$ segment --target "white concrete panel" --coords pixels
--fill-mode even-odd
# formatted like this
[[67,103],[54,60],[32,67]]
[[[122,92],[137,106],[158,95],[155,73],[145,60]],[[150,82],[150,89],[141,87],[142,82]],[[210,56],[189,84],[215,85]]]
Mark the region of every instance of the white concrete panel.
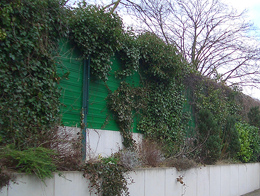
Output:
[[[90,159],[99,155],[105,157],[109,156],[113,153],[117,152],[118,150],[123,148],[122,141],[122,137],[119,131],[98,130],[96,129],[87,129],[86,134],[87,139],[86,143],[86,147],[87,159]],[[134,133],[133,134],[133,139],[135,139],[139,144],[142,140],[142,134]]]
[[73,138],[77,138],[80,133],[81,135],[81,128],[75,127],[71,127],[63,126],[65,127],[60,126],[58,129],[58,134],[60,135],[65,134],[70,137],[69,138],[69,139]]
[[180,172],[182,175],[183,176],[183,180],[185,184],[183,187],[183,192],[182,194],[186,196],[195,196],[197,191],[197,170],[198,172],[197,168],[193,168],[195,169],[191,169],[184,171]]
[[202,166],[196,169],[198,170],[197,174],[198,172],[197,183],[197,194],[195,195],[200,196],[209,196],[210,194],[210,168],[205,166]]
[[260,170],[259,163],[255,163],[253,164],[254,166],[254,170],[253,168],[252,176],[254,176],[254,185],[255,189],[259,189],[260,187],[259,188],[260,174]]
[[1,189],[0,190],[0,196],[8,196],[8,192],[7,191],[8,187],[6,186]]
[[177,172],[176,168],[166,168],[165,171],[165,196],[180,196],[182,193],[183,189],[183,185],[179,184],[181,183],[177,181],[177,177],[178,178],[180,174]]
[[134,183],[133,183],[129,185],[128,186],[130,195],[133,196],[144,196],[145,194],[144,183],[145,185],[144,180],[145,180],[144,176],[145,170],[141,169],[138,169],[130,173],[131,178],[133,179]]
[[220,167],[221,173],[221,196],[230,196],[230,187],[231,175],[230,168],[233,166],[229,165],[223,165]]
[[[174,168],[158,168],[138,169],[134,172],[129,172],[135,183],[130,185],[128,185],[131,196],[201,196],[239,196],[259,188],[259,175],[260,163],[253,164],[228,165],[220,166],[221,165],[196,168],[179,172]],[[56,173],[53,179],[46,179],[46,186],[34,175],[19,174],[16,180],[18,184],[11,183],[7,190],[6,186],[0,193],[0,196],[80,196],[87,196],[94,195],[89,193],[89,185],[81,172],[64,172],[65,178],[60,177]],[[176,179],[181,175],[183,175],[183,181],[186,186],[184,186]]]
[[232,165],[228,168],[230,168],[230,175],[231,177],[229,185],[230,185],[230,196],[238,196],[239,194],[238,190],[239,192],[239,167],[236,163],[236,165]]
[[143,138],[143,134],[137,133],[133,133],[132,136],[134,140],[135,140],[137,144],[140,144],[141,143]]
[[121,147],[122,149],[122,138],[120,134],[120,132],[114,131],[87,129],[87,142],[86,140],[87,146],[87,157],[92,158],[96,156],[100,155],[104,157],[110,156],[112,153],[117,152]]
[[55,174],[55,196],[90,196],[89,188],[89,183],[87,183],[87,179],[83,177],[82,173],[80,172],[64,172],[63,175],[63,177],[61,177],[57,174]]
[[239,167],[239,194],[245,194],[249,192],[250,192],[248,188],[247,187],[247,165],[245,164],[240,164]]
[[255,163],[254,166],[255,167],[254,172],[254,176],[256,176],[255,181],[256,179],[256,186],[258,190],[260,187],[259,182],[260,184],[260,164],[259,163]]
[[143,196],[165,196],[165,170],[163,170],[159,168],[154,168],[150,169],[145,169],[145,195]]
[[221,172],[220,167],[216,166],[209,166],[210,168],[210,195],[208,196],[221,196]]
[[16,183],[10,183],[9,187],[8,188],[8,196],[54,196],[54,178],[50,179],[46,179],[45,184],[42,182],[41,181],[37,176],[33,175],[17,174]]
[[259,184],[258,179],[259,181],[259,175],[256,175],[254,174],[257,173],[259,174],[259,171],[257,167],[255,166],[258,164],[253,163],[251,164],[247,164],[247,190],[252,191],[250,190],[255,190],[259,188]]

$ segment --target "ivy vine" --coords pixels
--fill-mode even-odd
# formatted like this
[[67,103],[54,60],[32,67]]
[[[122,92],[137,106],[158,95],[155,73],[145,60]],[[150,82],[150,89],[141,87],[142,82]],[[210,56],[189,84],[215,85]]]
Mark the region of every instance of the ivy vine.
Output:
[[171,156],[178,152],[179,147],[182,145],[185,133],[185,129],[187,125],[189,117],[189,114],[184,112],[183,108],[185,99],[182,93],[183,89],[182,80],[187,71],[181,57],[177,52],[175,47],[170,45],[166,45],[160,38],[153,34],[149,33],[145,33],[140,35],[138,40],[140,44],[141,55],[140,62],[140,71],[142,74],[144,79],[144,83],[149,92],[147,97],[148,99],[147,106],[144,110],[138,129],[144,132],[145,136],[162,144],[165,152],[165,156]]
[[116,77],[123,78],[139,72],[141,79],[140,87],[133,87],[125,81],[121,82],[120,87],[115,91],[110,93],[108,97],[108,106],[114,113],[124,140],[123,143],[125,147],[129,147],[133,146],[133,140],[131,136],[131,131],[135,115],[138,114],[140,118],[138,129],[144,133],[146,137],[155,140],[159,143],[163,143],[165,152],[169,156],[177,152],[183,140],[185,134],[185,130],[189,116],[187,113],[183,112],[183,106],[185,99],[182,93],[183,88],[181,84],[183,74],[187,71],[183,65],[183,61],[181,57],[173,46],[167,45],[158,37],[154,34],[146,32],[137,37],[133,36],[129,36],[125,41],[128,47],[122,47],[118,54],[120,61],[121,68],[117,73]]
[[[57,58],[59,52],[58,43],[61,38],[69,38],[80,49],[83,58],[91,57],[91,73],[98,79],[106,81],[112,64],[110,58],[115,55],[119,58],[121,67],[116,73],[116,77],[122,81],[118,89],[110,92],[107,98],[108,106],[115,115],[123,137],[123,143],[126,148],[134,147],[132,133],[134,118],[139,115],[138,130],[144,133],[145,137],[163,145],[164,155],[168,157],[175,155],[183,144],[185,137],[186,126],[190,116],[183,109],[185,101],[183,79],[189,71],[185,61],[174,46],[166,43],[153,33],[146,32],[136,35],[132,29],[124,30],[121,18],[116,14],[97,6],[87,5],[87,2],[80,3],[78,7],[67,9],[63,0],[1,0],[0,5],[0,95],[0,147],[12,144],[18,158],[25,153],[33,153],[48,137],[55,126],[59,125],[60,92],[58,85],[60,78],[56,72]],[[198,115],[200,110],[206,109],[207,113],[201,115],[204,122],[208,113],[212,113],[207,127],[215,126],[216,123],[228,130],[232,130],[232,134],[235,138],[237,132],[232,124],[240,118],[236,115],[234,122],[227,122],[228,116],[240,113],[240,108],[234,97],[235,91],[228,91],[218,88],[205,80],[192,89],[194,97],[193,104]],[[125,179],[123,173],[128,171],[113,158],[104,159],[96,163],[89,163],[83,168],[85,175],[88,175],[98,192],[104,195],[119,195],[123,193],[128,194]],[[259,153],[259,139],[253,140],[258,131],[254,128],[250,143],[247,136],[249,132],[244,128],[238,127],[241,141],[252,147],[253,156],[244,158],[248,148],[242,149],[239,156],[242,161],[256,160]],[[217,143],[221,139],[225,147],[231,144],[222,128],[221,133],[214,133]],[[140,77],[140,85],[135,87],[126,82],[128,77],[137,73]],[[47,159],[51,166],[50,173],[55,167],[50,159]],[[40,151],[45,152],[45,158],[50,151],[40,148]],[[218,150],[215,154],[214,163],[219,155],[219,145]],[[206,137],[204,129],[200,132]],[[238,150],[233,150],[233,155]]]
[[84,58],[91,56],[91,61],[90,65],[92,74],[98,78],[103,80],[107,80],[108,73],[111,69],[111,63],[110,58],[120,49],[122,40],[123,31],[121,18],[116,14],[106,11],[101,7],[88,5],[84,2],[79,4],[79,7],[75,8],[69,22],[71,30],[71,38],[76,44],[83,53]]
[[119,159],[115,157],[109,157],[107,158],[102,158],[102,159],[95,162],[90,162],[85,165],[83,169],[84,174],[83,174],[86,178],[90,180],[91,186],[90,184],[91,190],[92,191],[96,193],[94,194],[105,196],[119,196],[124,195],[129,196],[129,194],[127,184],[127,176],[124,174],[130,170],[119,163]]
[[133,147],[134,143],[131,132],[134,120],[134,116],[139,114],[140,116],[141,110],[145,108],[146,104],[146,92],[144,88],[139,87],[135,87],[129,86],[131,85],[124,81],[122,81],[118,89],[115,91],[110,93],[107,98],[108,102],[108,107],[112,110],[116,117],[116,120],[119,126],[121,133],[123,137],[123,144],[126,148]]
[[40,132],[46,132],[53,127],[59,122],[59,108],[60,104],[59,100],[60,92],[57,85],[56,62],[54,57],[58,52],[57,44],[60,37],[66,34],[64,30],[66,26],[64,20],[66,11],[63,8],[63,4],[58,0],[47,0],[43,1],[39,0],[18,0],[8,1],[4,0],[0,2],[0,11],[1,15],[0,24],[1,28],[0,33],[0,95],[0,134],[3,144],[14,143],[17,148],[25,148],[28,146],[35,146],[39,145],[38,137]]

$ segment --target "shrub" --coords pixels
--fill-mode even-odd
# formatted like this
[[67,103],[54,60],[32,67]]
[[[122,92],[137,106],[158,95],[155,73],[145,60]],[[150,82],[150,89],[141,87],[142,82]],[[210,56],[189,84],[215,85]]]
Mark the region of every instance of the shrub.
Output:
[[114,196],[129,195],[127,184],[127,178],[125,174],[125,172],[129,171],[129,169],[120,164],[119,165],[119,161],[118,157],[112,156],[113,157],[103,158],[100,160],[93,161],[93,160],[86,163],[86,164],[83,168],[83,172],[84,172],[83,176],[90,180],[90,189],[91,191],[95,191],[95,194],[105,196]]
[[141,160],[144,165],[145,166],[149,166],[154,167],[159,166],[162,162],[163,154],[161,150],[161,147],[154,141],[152,141],[148,139],[144,139],[141,144],[140,144],[138,148],[139,154],[139,156]]
[[52,172],[56,171],[56,167],[52,160],[52,156],[55,155],[54,151],[52,150],[40,147],[34,148],[29,148],[25,150],[22,151],[14,149],[10,146],[5,146],[0,154],[0,158],[1,162],[8,166],[10,168],[14,167],[17,171],[22,172],[24,172],[28,174],[34,174],[38,177],[39,177],[43,182],[45,178],[49,178],[53,177],[53,176]]
[[240,150],[240,146],[239,135],[235,125],[236,123],[236,118],[233,116],[228,116],[226,123],[223,129],[223,134],[222,138],[223,142],[222,151],[222,153],[225,157],[225,152],[229,157],[230,158],[234,158]]
[[196,162],[190,159],[186,158],[170,158],[165,161],[166,165],[166,166],[170,167],[174,167],[179,171],[187,170],[193,168],[197,166]]
[[202,109],[199,113],[198,125],[199,139],[199,143],[205,143],[202,147],[200,154],[203,162],[207,164],[213,164],[217,161],[221,154],[221,140],[219,134],[220,136],[220,129],[217,124],[213,117],[212,113],[208,110]]
[[258,133],[258,128],[250,125],[246,123],[241,123],[241,122],[236,124],[236,127],[238,131],[239,135],[239,140],[241,144],[241,148],[239,152],[237,154],[238,158],[243,162],[253,162],[258,160],[260,151],[260,139]]
[[126,149],[124,150],[123,150],[119,152],[118,152],[120,163],[121,164],[125,167],[131,170],[135,168],[140,166],[141,164],[141,163],[138,153],[134,150],[136,149]]
[[250,108],[250,111],[248,113],[249,124],[256,127],[260,128],[260,113],[259,106],[254,107]]

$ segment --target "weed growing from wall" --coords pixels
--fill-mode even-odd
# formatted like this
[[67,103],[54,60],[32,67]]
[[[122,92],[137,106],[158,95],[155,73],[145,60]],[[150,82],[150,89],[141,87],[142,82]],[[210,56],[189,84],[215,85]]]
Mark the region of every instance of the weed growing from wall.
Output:
[[116,157],[111,156],[113,157],[103,158],[100,160],[94,161],[90,161],[85,165],[83,169],[84,173],[84,177],[85,177],[90,180],[91,186],[90,184],[91,191],[98,195],[107,196],[114,196],[129,195],[127,184],[127,179],[125,173],[129,171],[128,168],[124,167],[123,165],[119,164],[119,159]]

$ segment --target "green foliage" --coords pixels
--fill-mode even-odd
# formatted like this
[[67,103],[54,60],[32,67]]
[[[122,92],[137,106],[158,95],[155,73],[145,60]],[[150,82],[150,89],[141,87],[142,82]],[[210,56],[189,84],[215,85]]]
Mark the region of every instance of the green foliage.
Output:
[[111,70],[111,65],[110,58],[120,49],[123,31],[121,18],[117,14],[111,13],[106,11],[100,7],[88,5],[88,6],[84,3],[79,5],[79,7],[74,9],[69,22],[71,31],[71,38],[77,45],[82,52],[84,58],[88,58],[90,55],[91,61],[91,71],[94,75],[100,79],[106,80],[108,72]]
[[131,30],[127,30],[129,31],[125,32],[122,38],[122,45],[120,50],[116,53],[120,60],[121,69],[116,72],[116,77],[120,78],[120,79],[125,77],[133,75],[135,72],[139,71],[139,67],[140,51],[138,42],[136,40],[136,36],[135,36],[133,31]]
[[0,58],[0,107],[1,111],[0,116],[0,134],[3,139],[2,144],[14,143],[19,148],[24,148],[27,146],[35,146],[37,142],[37,134],[41,131],[47,131],[57,123],[59,118],[59,97],[60,93],[56,84],[58,79],[56,72],[56,68],[54,56],[57,52],[57,44],[59,37],[64,35],[62,31],[63,26],[62,17],[65,12],[62,7],[61,1],[57,0],[23,0],[5,1],[0,2],[1,17],[0,22],[1,27]]
[[140,71],[143,77],[143,82],[147,90],[147,107],[143,110],[141,120],[138,127],[145,135],[147,137],[156,141],[160,144],[164,144],[164,150],[167,156],[174,155],[179,149],[183,141],[188,118],[188,114],[182,111],[185,100],[184,96],[182,94],[182,89],[181,80],[186,71],[185,66],[180,57],[173,46],[167,45],[159,38],[155,35],[150,33],[143,33],[138,39],[141,48]]
[[[215,139],[220,140],[218,145],[216,144],[217,150],[220,146],[221,150],[221,158],[236,158],[236,154],[240,149],[240,143],[238,139],[238,133],[235,127],[235,122],[242,118],[239,115],[242,108],[236,98],[239,92],[234,89],[229,88],[220,83],[216,83],[208,79],[204,78],[200,76],[193,75],[188,85],[193,93],[193,103],[195,110],[195,116],[197,116],[197,125],[200,126],[200,110],[208,110],[212,115],[213,121],[218,125],[219,131]],[[205,132],[203,138],[206,138],[208,132]],[[210,135],[208,139],[205,144],[210,142]],[[199,133],[200,135],[203,133]]]
[[162,85],[151,85],[148,91],[148,103],[147,108],[143,111],[141,120],[139,123],[138,127],[145,135],[147,137],[158,142],[158,143],[163,145],[163,148],[167,156],[171,156],[178,152],[179,148],[183,141],[185,134],[185,129],[188,117],[187,114],[183,112],[183,103],[185,100],[177,86],[176,87],[173,83],[172,86],[168,86],[166,87]]
[[[202,89],[199,93],[198,91],[196,95],[197,96],[197,100],[196,102],[198,110],[202,109],[206,109],[213,113],[214,120],[215,120],[220,123],[224,123],[226,118],[228,115],[229,114],[226,100],[221,91],[221,89],[215,89],[211,87],[210,87],[206,89]],[[206,94],[204,90],[208,91],[206,92]]]
[[196,113],[202,109],[207,109],[213,114],[214,118],[220,126],[220,127],[224,127],[227,119],[230,115],[234,115],[238,119],[240,118],[239,115],[242,108],[237,101],[236,98],[239,92],[235,89],[231,89],[223,84],[215,83],[214,81],[204,78],[200,76],[190,74],[186,86],[188,86],[193,93],[193,103],[195,107]]
[[[52,158],[59,157],[50,150],[38,146],[52,136],[51,129],[59,123],[60,91],[57,84],[60,79],[56,72],[59,38],[68,36],[81,51],[83,58],[90,58],[92,75],[105,81],[111,68],[110,57],[116,54],[120,59],[121,68],[116,73],[116,77],[123,80],[137,72],[140,76],[141,83],[139,87],[134,87],[124,81],[116,91],[110,93],[107,99],[109,108],[114,112],[124,140],[123,143],[126,148],[134,147],[134,142],[131,134],[134,116],[140,117],[138,129],[143,132],[146,138],[151,139],[162,145],[166,157],[172,156],[179,152],[184,142],[189,113],[184,112],[183,108],[186,101],[183,95],[183,79],[189,70],[184,60],[175,47],[166,43],[153,33],[145,32],[138,36],[131,30],[125,31],[120,17],[116,14],[97,6],[89,6],[84,3],[73,9],[65,9],[63,0],[1,0],[0,5],[1,20],[0,42],[0,146],[6,146],[0,156],[18,171],[29,173],[34,173],[42,180],[48,177],[52,177],[52,172],[57,170]],[[239,114],[240,109],[235,100],[235,91],[230,91],[207,80],[196,83],[196,88],[192,89],[194,95],[195,108],[198,113],[198,126],[199,144],[204,144],[199,153],[204,162],[210,164],[215,163],[220,156],[221,149],[223,154],[232,157],[237,156],[242,162],[257,161],[260,151],[259,147],[260,141],[257,128],[241,123],[235,127],[235,122],[238,117],[233,115]],[[128,194],[127,183],[124,173],[128,171],[131,166],[123,166],[117,157],[110,157],[94,162],[88,162],[84,168],[84,175],[89,178],[96,192],[105,196]],[[248,115],[251,125],[259,127],[260,112],[258,108],[252,108]],[[129,159],[135,155],[131,151],[126,151],[124,159],[130,165],[134,165]],[[153,166],[157,164],[161,154],[157,151],[157,155],[150,158]],[[0,174],[4,178],[9,177],[2,173],[2,167]],[[14,148],[7,147],[10,143],[14,144]],[[48,142],[49,148],[54,143]],[[67,162],[66,157],[62,162]]]
[[240,150],[240,146],[239,135],[235,125],[236,125],[236,118],[233,116],[229,116],[226,121],[226,124],[223,130],[223,134],[222,138],[223,138],[222,154],[228,153],[226,154],[228,154],[230,158],[235,158],[235,157]]
[[258,128],[250,125],[246,123],[241,123],[241,122],[236,124],[236,127],[239,133],[239,140],[241,144],[241,148],[237,155],[238,155],[238,157],[241,161],[246,163],[249,162],[254,162],[258,160],[260,151],[260,138],[258,134]]
[[147,80],[152,83],[162,83],[166,84],[172,81],[180,81],[185,75],[187,67],[181,57],[178,53],[176,48],[172,45],[168,45],[161,39],[154,34],[149,32],[147,32],[142,34],[138,37],[138,41],[140,46],[140,50],[141,56],[140,63],[141,67],[140,68]]
[[220,134],[220,129],[216,121],[213,116],[213,115],[210,111],[206,109],[203,109],[199,111],[198,124],[199,140],[200,144],[201,144],[205,143],[201,150],[200,155],[204,163],[209,164],[214,164],[219,158],[221,154],[221,140],[219,136]]
[[116,117],[116,120],[119,126],[121,133],[123,137],[123,144],[126,148],[131,147],[133,146],[134,142],[131,133],[134,115],[134,113],[137,114],[145,107],[146,101],[146,93],[144,89],[140,87],[131,87],[128,83],[124,82],[121,82],[120,87],[115,91],[110,93],[107,98],[108,102],[108,107],[112,110]]
[[128,169],[122,165],[118,164],[119,159],[115,157],[109,157],[107,158],[103,158],[100,160],[94,162],[90,162],[86,163],[85,167],[83,168],[84,176],[85,177],[90,180],[91,186],[91,188],[95,190],[95,194],[105,196],[114,196],[129,195],[127,184],[127,180],[124,173],[128,171]]
[[167,156],[173,155],[178,149],[183,142],[187,121],[189,117],[187,113],[183,112],[183,107],[185,99],[182,93],[182,87],[181,83],[182,77],[186,72],[185,65],[180,55],[177,54],[176,48],[166,44],[154,34],[148,32],[140,35],[137,40],[130,30],[129,35],[125,34],[124,45],[118,53],[122,67],[122,69],[118,71],[116,76],[120,78],[129,76],[135,72],[140,73],[142,86],[133,88],[125,82],[121,82],[121,86],[114,92],[111,92],[108,98],[108,107],[114,112],[122,134],[124,139],[124,147],[131,147],[133,143],[130,130],[132,129],[133,117],[139,114],[141,119],[137,128],[143,132],[147,137],[155,140],[159,143],[165,144],[164,150]]
[[0,154],[0,160],[4,159],[8,163],[9,167],[12,166],[17,170],[20,172],[24,172],[27,174],[34,174],[38,177],[43,181],[44,181],[44,179],[53,177],[53,176],[52,172],[56,171],[56,167],[52,160],[52,156],[56,154],[52,151],[52,150],[40,147],[34,148],[29,148],[23,151],[17,150],[9,146],[5,146]]
[[248,113],[249,124],[256,127],[260,128],[260,113],[259,106],[254,107],[250,108],[250,111]]

